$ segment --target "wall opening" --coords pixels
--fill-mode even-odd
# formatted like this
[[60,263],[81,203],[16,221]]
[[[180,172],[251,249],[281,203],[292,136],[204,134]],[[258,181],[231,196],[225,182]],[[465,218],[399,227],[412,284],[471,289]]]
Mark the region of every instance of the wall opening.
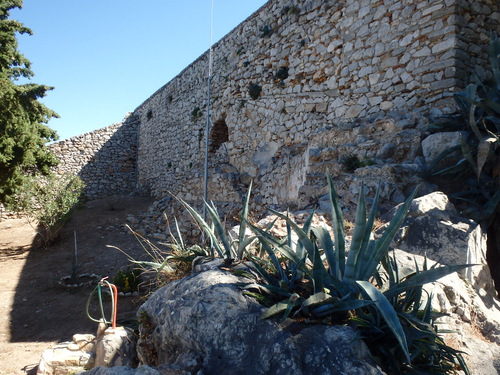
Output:
[[223,143],[229,141],[229,135],[228,128],[226,124],[225,119],[221,119],[215,122],[210,133],[209,142],[209,152],[214,153],[220,148]]

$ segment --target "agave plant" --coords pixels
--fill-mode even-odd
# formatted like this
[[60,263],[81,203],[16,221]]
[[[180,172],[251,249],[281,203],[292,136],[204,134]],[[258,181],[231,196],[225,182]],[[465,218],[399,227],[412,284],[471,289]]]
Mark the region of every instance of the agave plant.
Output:
[[[449,121],[444,121],[439,127],[447,127],[452,126],[459,130],[464,121],[467,125],[465,135],[461,140],[461,145],[449,150],[444,150],[430,168],[433,176],[448,175],[455,176],[467,182],[461,190],[454,193],[452,197],[464,202],[468,206],[463,213],[478,221],[486,221],[487,227],[495,211],[500,206],[500,173],[498,166],[500,159],[498,152],[500,144],[500,43],[496,33],[492,33],[490,38],[489,51],[493,80],[485,81],[474,75],[473,82],[468,85],[464,91],[455,94],[455,99],[463,115],[461,119],[454,117]],[[451,154],[456,155],[457,151],[461,155],[455,164],[446,168],[435,168],[442,160]]]
[[205,207],[212,223],[207,222],[196,210],[186,202],[181,199],[179,199],[182,204],[188,211],[199,226],[210,240],[211,256],[215,256],[214,249],[219,257],[229,260],[235,259],[239,260],[243,259],[246,248],[254,241],[255,237],[247,237],[246,232],[248,217],[248,208],[252,185],[251,183],[244,201],[240,221],[239,235],[237,239],[233,239],[230,235],[226,234],[226,230],[223,222],[213,202],[204,202]]
[[[383,335],[392,337],[379,350],[381,364],[395,373],[409,370],[420,371],[413,364],[427,361],[430,366],[452,367],[456,365],[468,371],[459,353],[445,346],[432,326],[430,315],[430,303],[423,311],[419,311],[422,294],[422,286],[463,268],[468,265],[442,266],[419,270],[400,278],[395,260],[389,257],[389,247],[405,216],[409,206],[416,194],[417,188],[400,207],[380,238],[374,240],[372,233],[379,196],[378,189],[367,218],[364,191],[362,186],[357,208],[355,225],[350,248],[347,253],[341,206],[332,181],[328,176],[329,193],[332,207],[333,240],[325,228],[310,228],[314,210],[302,228],[286,215],[274,211],[275,215],[287,221],[289,235],[283,240],[274,237],[268,231],[249,224],[269,256],[270,262],[261,262],[254,258],[255,265],[265,281],[255,292],[255,284],[251,285],[252,290],[247,293],[270,305],[262,318],[279,316],[283,319],[290,317],[305,317],[323,321],[338,322],[339,318],[358,326],[364,338]],[[425,356],[441,344],[447,348],[430,359]],[[291,230],[299,237],[296,245],[291,242]]]

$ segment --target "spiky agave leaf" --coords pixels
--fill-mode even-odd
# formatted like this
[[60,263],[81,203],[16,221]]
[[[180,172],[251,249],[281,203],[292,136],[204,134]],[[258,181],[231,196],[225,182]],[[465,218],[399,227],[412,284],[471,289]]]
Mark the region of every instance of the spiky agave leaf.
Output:
[[396,311],[389,301],[374,285],[367,281],[360,280],[355,283],[359,286],[362,293],[364,295],[374,302],[374,305],[378,310],[397,340],[405,356],[408,363],[410,363],[410,354],[408,348],[407,340]]
[[373,276],[381,260],[387,255],[389,247],[401,225],[412,202],[418,190],[418,185],[398,210],[380,238],[375,243],[373,250],[369,252],[369,259],[366,261],[363,260],[362,266],[363,268],[358,276],[359,276],[359,280],[367,280]]
[[327,178],[329,190],[329,196],[332,207],[331,213],[332,215],[332,223],[334,231],[334,236],[335,246],[336,264],[337,268],[334,273],[338,276],[343,277],[345,270],[345,242],[344,225],[342,211],[339,201],[338,196],[334,187],[332,179],[330,175],[328,175]]

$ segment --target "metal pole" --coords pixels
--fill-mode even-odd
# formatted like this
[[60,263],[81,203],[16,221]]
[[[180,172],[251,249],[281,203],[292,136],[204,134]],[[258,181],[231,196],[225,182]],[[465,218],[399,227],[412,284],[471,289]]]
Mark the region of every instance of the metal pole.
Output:
[[[206,117],[205,140],[205,154],[204,177],[204,201],[207,202],[208,200],[208,167],[209,145],[210,121],[210,99],[211,89],[212,67],[213,60],[212,53],[212,42],[213,20],[213,14],[214,0],[212,0],[211,13],[210,38],[209,61],[208,81],[207,98],[207,113]],[[206,222],[206,207],[203,203],[203,218]]]

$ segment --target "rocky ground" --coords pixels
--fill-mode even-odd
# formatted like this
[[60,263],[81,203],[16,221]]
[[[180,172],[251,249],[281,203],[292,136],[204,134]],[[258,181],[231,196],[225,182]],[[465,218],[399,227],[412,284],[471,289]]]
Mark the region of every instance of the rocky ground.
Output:
[[[58,284],[61,278],[72,273],[75,243],[74,238],[76,230],[79,268],[78,274],[89,273],[113,277],[119,269],[125,269],[129,263],[126,256],[117,250],[106,246],[111,245],[118,247],[135,258],[145,257],[144,250],[124,226],[128,215],[138,215],[146,210],[152,202],[151,198],[112,197],[88,202],[74,213],[73,217],[61,231],[59,240],[51,247],[43,249],[36,246],[36,229],[31,226],[26,219],[11,219],[0,221],[0,375],[34,374],[42,352],[57,342],[69,340],[74,333],[95,333],[97,324],[88,319],[85,312],[85,306],[93,287],[82,287],[71,290]],[[132,297],[120,297],[118,304],[118,320],[133,318],[137,307],[140,301]]]

